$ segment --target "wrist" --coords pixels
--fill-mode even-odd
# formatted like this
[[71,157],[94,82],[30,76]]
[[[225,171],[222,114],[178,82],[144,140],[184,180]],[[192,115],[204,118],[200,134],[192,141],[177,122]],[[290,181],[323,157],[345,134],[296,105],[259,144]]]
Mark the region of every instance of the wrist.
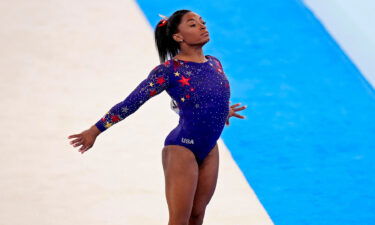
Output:
[[97,136],[102,132],[94,125],[92,126],[91,126],[89,130],[90,132],[91,133],[96,136]]

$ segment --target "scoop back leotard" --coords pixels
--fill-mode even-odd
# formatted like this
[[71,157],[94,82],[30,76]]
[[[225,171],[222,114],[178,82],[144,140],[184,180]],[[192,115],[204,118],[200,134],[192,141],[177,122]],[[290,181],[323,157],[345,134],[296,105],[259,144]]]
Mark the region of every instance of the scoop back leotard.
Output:
[[130,94],[126,99],[112,107],[95,125],[102,132],[114,124],[124,119],[135,111],[150,98],[159,94],[164,90],[178,103],[179,113],[179,123],[168,135],[165,140],[164,145],[178,145],[183,146],[193,152],[198,164],[200,165],[213,147],[214,147],[223,130],[229,111],[230,85],[219,60],[215,56],[206,55],[207,61],[202,63],[193,62],[175,59],[171,59],[155,67],[149,74]]

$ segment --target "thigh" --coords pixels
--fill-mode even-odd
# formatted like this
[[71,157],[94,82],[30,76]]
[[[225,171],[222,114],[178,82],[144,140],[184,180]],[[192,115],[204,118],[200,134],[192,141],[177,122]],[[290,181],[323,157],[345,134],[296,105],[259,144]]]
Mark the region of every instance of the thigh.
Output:
[[219,155],[217,143],[213,149],[212,149],[199,168],[199,174],[197,188],[193,205],[193,209],[192,215],[198,215],[204,213],[206,207],[213,195],[216,187],[218,175],[219,165]]
[[195,193],[198,181],[198,166],[194,154],[188,149],[184,147],[175,145],[169,145],[164,147],[162,154],[162,159],[165,178],[165,190],[170,217],[170,220],[179,221],[188,221],[191,213]]

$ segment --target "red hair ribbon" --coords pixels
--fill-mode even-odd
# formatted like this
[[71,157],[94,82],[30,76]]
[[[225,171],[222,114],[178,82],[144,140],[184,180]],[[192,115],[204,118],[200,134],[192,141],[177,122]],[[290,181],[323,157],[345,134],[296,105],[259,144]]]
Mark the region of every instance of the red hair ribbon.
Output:
[[161,23],[157,25],[159,26],[157,27],[159,27],[163,26],[167,24],[167,20],[162,19],[161,21],[160,19]]
[[160,27],[166,25],[168,21],[168,18],[166,16],[159,14],[160,18],[161,16],[162,18],[159,22],[158,27]]

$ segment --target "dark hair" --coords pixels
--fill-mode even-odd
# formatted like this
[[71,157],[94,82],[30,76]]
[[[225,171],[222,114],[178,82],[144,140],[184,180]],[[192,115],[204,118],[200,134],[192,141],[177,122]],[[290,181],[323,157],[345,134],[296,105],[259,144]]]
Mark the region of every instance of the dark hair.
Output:
[[178,54],[180,47],[179,43],[175,41],[172,37],[172,35],[176,33],[178,29],[179,28],[177,28],[181,21],[182,16],[187,13],[192,11],[188,10],[179,10],[175,12],[168,18],[166,25],[162,26],[158,26],[162,21],[161,19],[156,26],[155,31],[155,41],[159,55],[160,63],[162,63]]

